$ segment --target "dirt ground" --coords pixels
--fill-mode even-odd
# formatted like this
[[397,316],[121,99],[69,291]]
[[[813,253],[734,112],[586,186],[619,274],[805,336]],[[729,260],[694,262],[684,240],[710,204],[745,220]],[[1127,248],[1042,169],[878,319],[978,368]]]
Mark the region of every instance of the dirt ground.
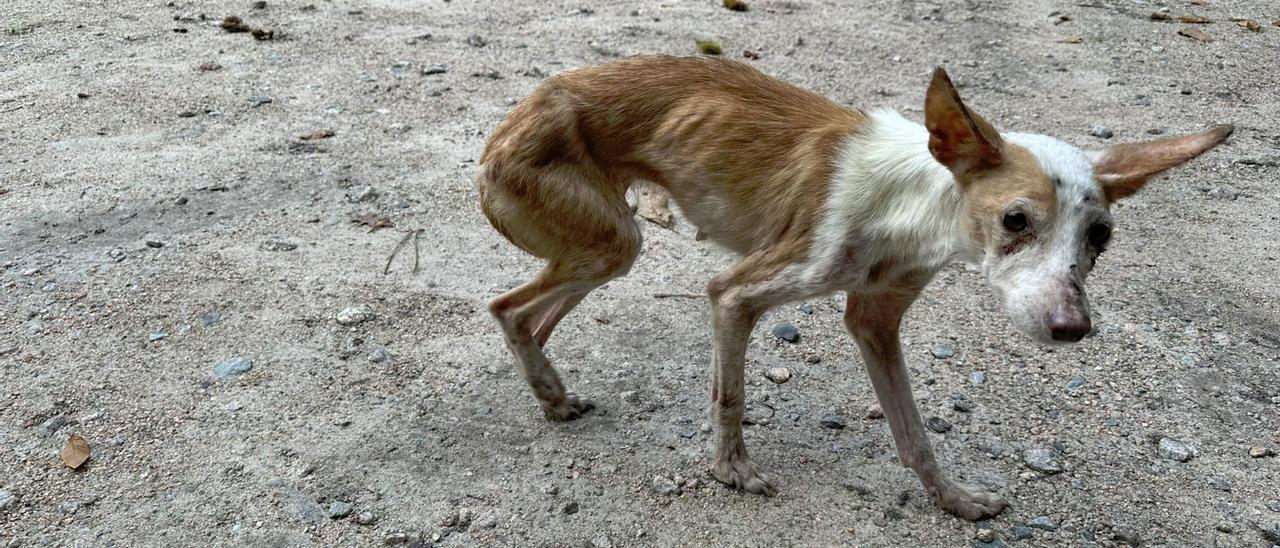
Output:
[[[1280,542],[1280,458],[1248,454],[1280,451],[1280,100],[1280,6],[1265,0],[946,2],[748,0],[749,12],[726,11],[716,0],[649,2],[326,0],[145,1],[9,0],[0,21],[0,546],[380,546],[931,546],[1072,545],[1267,546]],[[694,39],[706,37],[763,70],[855,106],[893,108],[919,120],[924,86],[934,65],[947,65],[970,105],[1002,128],[1047,133],[1088,148],[1235,122],[1231,141],[1116,208],[1117,238],[1089,281],[1100,333],[1077,346],[1046,350],[1013,333],[978,274],[959,266],[944,269],[910,313],[904,335],[922,413],[954,425],[931,440],[950,473],[1004,493],[1013,506],[997,518],[974,525],[940,512],[896,458],[885,421],[863,418],[874,397],[840,319],[843,298],[835,296],[777,310],[762,321],[749,351],[747,444],[781,489],[774,499],[731,492],[708,478],[709,319],[705,299],[660,294],[701,294],[707,280],[735,260],[680,222],[673,231],[645,224],[646,250],[630,275],[596,291],[562,326],[548,347],[571,389],[594,399],[600,409],[579,422],[548,424],[518,376],[483,303],[528,278],[540,266],[493,232],[479,212],[473,179],[483,140],[514,103],[549,73],[637,53],[695,53]],[[72,432],[88,440],[92,459],[73,472],[57,456]],[[273,35],[226,32],[219,24],[229,14]],[[1163,437],[1195,448],[1185,463],[1160,452]],[[779,321],[796,325],[802,338],[794,345],[769,335]],[[218,378],[214,366],[247,357],[251,370]],[[392,248],[418,229],[416,274],[412,237],[383,275]],[[790,369],[785,385],[763,378],[769,366]],[[352,218],[396,225],[372,232]],[[1053,461],[1034,470],[1026,451]],[[823,426],[827,414],[845,421],[843,430]],[[1209,24],[1181,23],[1183,15],[1205,15]],[[1197,28],[1213,42],[1177,34]]]

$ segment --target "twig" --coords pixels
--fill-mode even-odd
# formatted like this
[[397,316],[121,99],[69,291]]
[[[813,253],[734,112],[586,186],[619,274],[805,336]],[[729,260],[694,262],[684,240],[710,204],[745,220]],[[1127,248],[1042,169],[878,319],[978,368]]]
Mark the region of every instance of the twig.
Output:
[[1,111],[0,112],[1,113],[7,113],[19,110],[25,107],[25,105],[17,105],[19,106],[13,108]]
[[666,298],[685,298],[700,299],[705,296],[697,294],[677,293],[659,293],[653,295],[653,298],[661,299]]
[[[389,269],[394,259],[410,238],[421,232],[421,229],[406,231],[405,235],[397,244],[389,256],[383,270],[384,276],[389,274]],[[415,260],[414,273],[417,273],[417,256],[418,254],[416,237],[415,240]]]

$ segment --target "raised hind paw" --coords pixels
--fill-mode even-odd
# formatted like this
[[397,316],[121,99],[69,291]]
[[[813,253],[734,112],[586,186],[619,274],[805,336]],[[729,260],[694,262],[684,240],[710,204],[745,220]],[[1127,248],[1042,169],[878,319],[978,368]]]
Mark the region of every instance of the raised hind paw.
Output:
[[944,488],[939,490],[936,499],[940,507],[960,518],[972,521],[995,516],[1009,505],[1004,498],[999,495],[976,486],[960,483],[951,483]]
[[769,477],[752,461],[746,457],[717,459],[711,470],[712,476],[717,480],[733,488],[757,494],[772,496],[777,493]]
[[594,404],[588,400],[574,395],[567,395],[557,404],[550,404],[544,403],[543,408],[546,419],[552,421],[570,421],[581,417],[589,411],[595,408]]

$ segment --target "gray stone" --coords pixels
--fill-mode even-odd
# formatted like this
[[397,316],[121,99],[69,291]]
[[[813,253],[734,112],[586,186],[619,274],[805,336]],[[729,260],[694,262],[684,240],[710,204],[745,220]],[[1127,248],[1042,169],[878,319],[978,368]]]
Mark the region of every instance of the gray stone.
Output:
[[222,312],[215,310],[205,313],[201,318],[203,325],[207,327],[220,322],[223,320]]
[[365,511],[358,514],[355,519],[356,523],[362,525],[371,525],[375,524],[379,521],[379,517],[374,513],[369,511]]
[[1034,535],[1034,531],[1030,528],[1025,526],[1015,526],[1010,529],[1010,534],[1014,540],[1024,540],[1030,538]]
[[820,422],[824,427],[832,429],[842,429],[846,427],[844,419],[836,415],[828,414],[821,418]]
[[361,304],[346,307],[337,313],[336,319],[339,324],[345,326],[352,326],[372,320],[377,316],[369,306]]
[[1183,462],[1187,462],[1199,454],[1195,448],[1185,442],[1166,437],[1160,439],[1158,445],[1158,454],[1161,458]]
[[440,64],[435,64],[428,67],[422,68],[422,75],[432,75],[443,74],[447,72],[447,66]]
[[1002,539],[998,537],[989,542],[983,542],[979,541],[974,543],[975,548],[1007,548],[1007,543]]
[[1209,480],[1209,485],[1213,488],[1221,491],[1228,492],[1232,491],[1233,486],[1227,479],[1219,477],[1220,478],[1213,478]]
[[864,413],[864,418],[872,420],[877,419],[883,418],[884,414],[882,408],[877,404],[869,404],[866,409]]
[[952,425],[947,421],[939,417],[931,417],[925,421],[926,427],[930,430],[937,433],[946,433],[952,429]]
[[1114,132],[1108,128],[1102,125],[1092,125],[1089,130],[1089,135],[1104,139],[1109,139],[1114,136]]
[[40,427],[41,432],[46,436],[51,436],[69,423],[69,419],[65,415],[59,414],[49,418],[42,423]]
[[984,384],[987,380],[987,376],[985,372],[981,371],[976,371],[971,374],[971,383],[978,385]]
[[580,506],[578,502],[574,501],[570,501],[562,507],[562,512],[567,515],[571,515],[576,514],[580,510]]
[[10,491],[4,490],[0,490],[0,513],[17,504],[17,497]]
[[651,485],[654,491],[660,495],[667,496],[675,495],[679,493],[679,486],[675,483],[673,479],[662,475],[658,475],[653,478]]
[[787,382],[791,377],[791,371],[784,367],[771,367],[765,373],[765,377],[776,384],[782,384]]
[[280,240],[269,240],[263,242],[260,246],[260,250],[271,252],[284,252],[296,250],[298,246],[297,244]]
[[1140,106],[1144,107],[1152,105],[1152,101],[1148,96],[1144,95],[1137,95],[1133,101],[1133,106]]
[[148,342],[156,342],[167,338],[168,333],[162,331],[160,332],[153,332],[148,335]]
[[220,379],[225,379],[241,375],[250,371],[253,367],[251,358],[244,356],[240,356],[227,359],[216,364],[213,368],[213,374]]
[[1270,510],[1274,512],[1280,513],[1280,500],[1274,500],[1267,502],[1266,507]]
[[369,201],[377,198],[378,192],[372,186],[366,185],[359,185],[350,188],[346,194],[348,202],[356,203]]
[[344,501],[333,501],[328,506],[327,510],[328,516],[332,519],[340,519],[348,516],[354,511],[354,506],[352,503]]
[[1053,531],[1057,530],[1058,526],[1054,521],[1047,516],[1039,516],[1028,521],[1026,525],[1031,528],[1046,531]]
[[1060,455],[1056,450],[1049,448],[1038,447],[1024,450],[1023,455],[1024,463],[1033,469],[1046,474],[1055,474],[1063,472],[1066,469],[1060,459]]
[[814,308],[809,304],[805,303],[798,306],[797,307],[798,310],[807,315],[812,315],[814,312]]
[[368,360],[373,363],[380,363],[385,361],[391,357],[389,353],[384,347],[379,347],[369,354]]
[[930,351],[935,358],[940,359],[946,359],[955,355],[955,351],[950,345],[939,343],[932,346]]
[[790,343],[798,343],[800,339],[800,335],[798,329],[790,323],[782,322],[773,326],[771,330],[772,334],[776,337]]
[[1137,531],[1122,527],[1114,527],[1112,530],[1112,536],[1114,540],[1127,544],[1133,547],[1137,547],[1141,545],[1141,540]]
[[994,541],[996,537],[995,531],[989,527],[979,528],[976,532],[974,538],[980,542],[985,543],[989,543]]
[[473,34],[467,37],[466,42],[469,45],[475,47],[485,47],[489,42],[482,36]]
[[253,107],[260,107],[269,104],[273,102],[272,98],[268,96],[263,95],[261,96],[255,96],[250,98],[250,101]]
[[1078,375],[1073,377],[1066,385],[1067,391],[1075,391],[1085,385],[1087,381],[1084,377]]

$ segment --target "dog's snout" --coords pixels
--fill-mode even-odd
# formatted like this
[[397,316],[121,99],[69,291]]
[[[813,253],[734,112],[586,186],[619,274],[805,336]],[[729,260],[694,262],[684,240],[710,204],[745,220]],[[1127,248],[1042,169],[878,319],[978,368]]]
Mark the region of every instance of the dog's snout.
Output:
[[1048,321],[1048,326],[1052,339],[1056,341],[1073,342],[1078,342],[1091,332],[1092,326],[1089,317],[1077,308],[1059,308],[1051,312]]

